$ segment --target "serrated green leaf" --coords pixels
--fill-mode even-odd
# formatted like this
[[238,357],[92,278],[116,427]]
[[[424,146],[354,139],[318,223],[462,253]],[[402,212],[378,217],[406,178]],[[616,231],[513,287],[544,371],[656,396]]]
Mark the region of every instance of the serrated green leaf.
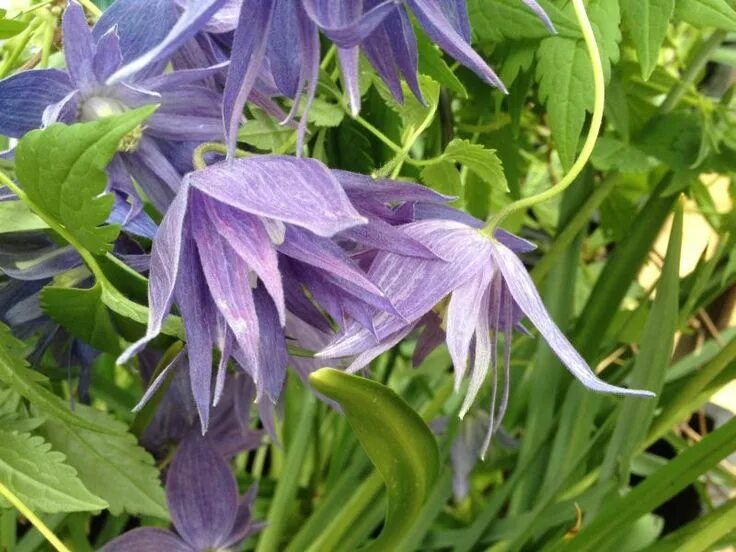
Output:
[[101,425],[108,428],[108,435],[72,426],[62,420],[48,419],[41,431],[56,450],[63,452],[67,458],[67,463],[75,468],[86,487],[109,503],[109,509],[114,516],[126,511],[131,514],[152,515],[164,519],[168,518],[165,497],[152,456],[137,444],[135,437],[129,433],[127,427],[108,414],[84,405],[77,405],[75,409],[76,416],[95,426]]
[[388,106],[400,116],[403,125],[404,133],[411,133],[415,129],[419,128],[425,121],[427,117],[437,106],[439,99],[439,84],[427,75],[419,75],[419,82],[426,104],[425,106],[417,100],[405,82],[402,82],[402,88],[404,95],[404,103],[397,102],[383,81],[377,77],[373,79],[374,86]]
[[736,31],[736,10],[734,10],[733,3],[728,0],[677,0],[675,7],[675,17],[692,25],[698,27],[713,27],[729,31]]
[[598,169],[604,171],[617,170],[624,173],[634,173],[645,172],[649,170],[655,162],[650,160],[646,154],[634,146],[608,136],[604,136],[599,138],[594,149],[591,160],[594,166]]
[[341,123],[345,116],[344,110],[338,105],[326,101],[317,97],[313,99],[309,112],[308,121],[318,127],[337,127]]
[[90,289],[82,289],[47,286],[42,290],[40,299],[42,309],[48,316],[61,325],[71,334],[97,349],[117,356],[121,351],[117,334],[109,314],[102,301],[102,286],[98,283]]
[[[549,31],[535,13],[518,0],[468,0],[468,12],[474,34],[482,41],[499,42],[506,38],[511,39],[538,39],[545,38],[550,35]],[[539,4],[543,7],[554,24],[559,36],[574,38],[579,38],[581,34],[575,19],[564,12],[554,4],[545,0],[540,0]]]
[[411,528],[419,514],[439,471],[440,463],[439,450],[434,436],[421,417],[390,389],[376,382],[329,368],[323,368],[311,374],[309,378],[311,384],[320,392],[339,403],[358,439],[387,486],[388,504],[386,519],[381,533],[375,541],[363,550],[393,550]]
[[70,426],[77,427],[106,434],[110,432],[108,427],[90,422],[74,415],[69,409],[68,404],[40,384],[46,379],[40,374],[29,369],[23,355],[24,345],[12,336],[6,325],[0,323],[0,380],[35,406],[44,413]]
[[657,64],[659,51],[666,35],[667,29],[675,7],[675,0],[622,0],[621,4],[622,16],[625,27],[636,49],[641,69],[642,77],[647,81]]
[[33,510],[48,513],[102,510],[107,507],[107,503],[89,492],[79,479],[76,471],[64,462],[66,456],[52,449],[41,437],[0,430],[0,481]]
[[501,161],[497,155],[495,150],[487,149],[480,144],[470,142],[466,140],[455,138],[447,146],[442,156],[443,159],[463,164],[487,183],[491,188],[508,191],[508,186]]
[[[678,328],[679,298],[679,271],[682,246],[683,216],[683,208],[680,203],[675,211],[674,219],[665,260],[652,309],[647,319],[641,342],[641,347],[630,376],[630,386],[639,389],[647,389],[659,395],[664,385],[667,367],[669,366],[674,344],[675,334]],[[631,459],[639,443],[644,440],[654,417],[657,400],[626,397],[622,402],[621,409],[601,469],[601,481],[608,481],[611,475],[618,472],[619,481],[628,483]]]
[[43,129],[31,131],[22,138],[17,147],[15,156],[17,176],[25,192],[36,207],[63,227],[78,240],[81,246],[96,254],[103,254],[111,249],[111,243],[120,231],[118,225],[105,225],[113,204],[113,195],[104,193],[107,182],[106,166],[118,150],[121,140],[152,114],[157,106],[147,106],[117,116],[105,118],[93,122],[70,125],[55,124]]
[[421,179],[423,183],[438,192],[443,194],[462,198],[463,194],[463,188],[461,179],[458,171],[453,163],[449,161],[439,161],[423,168],[421,172]]
[[21,201],[2,201],[0,204],[0,234],[16,232],[24,232],[45,229],[49,226],[37,216],[26,204]]

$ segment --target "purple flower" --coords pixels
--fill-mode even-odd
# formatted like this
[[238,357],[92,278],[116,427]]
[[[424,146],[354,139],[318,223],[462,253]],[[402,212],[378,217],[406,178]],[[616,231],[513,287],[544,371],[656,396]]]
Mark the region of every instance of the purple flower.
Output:
[[[20,72],[0,81],[0,134],[18,139],[30,130],[59,121],[66,123],[94,120],[148,104],[161,104],[156,113],[150,117],[136,139],[131,140],[113,160],[108,169],[109,188],[120,195],[133,198],[134,205],[127,218],[137,215],[141,209],[131,178],[138,182],[156,207],[163,212],[180,186],[182,171],[171,163],[171,150],[184,149],[191,161],[191,141],[221,140],[222,130],[219,108],[221,96],[198,81],[223,70],[223,66],[163,73],[163,65],[159,63],[141,68],[127,80],[113,84],[107,84],[109,77],[131,59],[160,41],[160,21],[140,17],[140,13],[119,8],[117,3],[107,11],[93,29],[89,28],[82,8],[75,2],[70,2],[62,20],[63,43],[68,70],[43,69]],[[190,160],[186,171],[191,170]],[[149,2],[153,6],[161,3]]]
[[184,442],[177,451],[167,475],[166,484],[167,501],[176,533],[158,528],[138,528],[128,532],[107,544],[103,550],[107,552],[204,552],[210,550],[220,550],[235,546],[261,529],[263,525],[251,520],[251,509],[257,490],[254,485],[243,497],[238,497],[237,483],[228,464],[215,450],[204,437],[195,435]]
[[182,188],[162,221],[152,247],[149,286],[150,317],[146,335],[123,354],[119,362],[124,362],[160,332],[163,320],[174,302],[178,305],[186,330],[192,391],[203,428],[207,429],[212,395],[212,350],[215,345],[222,353],[214,390],[215,403],[222,389],[226,364],[231,356],[255,381],[258,399],[266,397],[275,402],[281,390],[288,360],[284,331],[287,303],[279,256],[312,271],[306,281],[329,287],[332,298],[349,297],[396,314],[392,306],[381,291],[330,237],[353,226],[367,222],[350,203],[338,180],[326,167],[316,160],[274,156],[257,156],[216,164],[188,175]]
[[[278,92],[294,101],[291,117],[295,114],[301,96],[305,96],[305,113],[310,107],[318,82],[320,53],[318,34],[320,30],[335,43],[353,114],[360,110],[360,95],[358,81],[358,57],[361,50],[398,100],[404,100],[399,78],[404,78],[415,95],[422,100],[417,78],[418,58],[416,39],[409,17],[409,8],[430,38],[446,52],[489,84],[505,90],[504,86],[490,67],[470,46],[470,28],[465,0],[332,0],[244,0],[232,47],[231,65],[225,90],[224,113],[228,143],[233,150],[242,109],[263,68],[268,66]],[[303,114],[300,123],[298,152],[307,120]],[[533,0],[525,3],[533,6],[540,15],[544,13]],[[552,26],[545,14],[544,21]]]
[[[498,233],[491,239],[473,227],[457,221],[429,219],[409,224],[404,227],[406,233],[435,252],[439,260],[409,257],[389,252],[379,253],[370,268],[369,277],[384,290],[404,320],[380,312],[374,320],[374,332],[370,332],[354,324],[317,356],[324,357],[357,356],[349,370],[357,370],[408,335],[428,312],[449,296],[449,301],[445,315],[447,345],[454,365],[456,389],[460,385],[470,365],[468,390],[460,412],[465,415],[475,400],[490,370],[492,383],[491,419],[483,451],[487,449],[492,434],[499,426],[508,401],[511,333],[513,328],[520,328],[520,322],[525,316],[530,320],[570,372],[588,388],[600,392],[649,396],[653,393],[614,386],[599,379],[562,333],[548,314],[534,285],[517,252],[528,250],[530,244],[506,233]],[[496,386],[498,336],[503,334],[503,387],[499,407]]]

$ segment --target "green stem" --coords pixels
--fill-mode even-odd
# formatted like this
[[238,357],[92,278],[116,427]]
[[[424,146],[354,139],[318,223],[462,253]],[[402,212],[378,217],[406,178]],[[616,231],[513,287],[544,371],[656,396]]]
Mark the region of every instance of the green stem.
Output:
[[5,59],[0,69],[0,78],[4,78],[9,74],[17,60],[27,45],[31,38],[33,33],[41,22],[41,19],[35,18],[29,25],[20,35],[16,37],[14,47]]
[[49,59],[53,44],[54,33],[56,29],[57,21],[55,17],[45,17],[44,29],[40,67],[44,68],[48,67]]
[[677,83],[670,91],[660,107],[660,112],[667,113],[673,110],[681,100],[695,80],[697,76],[707,63],[711,55],[723,42],[727,35],[727,31],[717,30],[702,44],[681,76]]
[[589,57],[591,62],[594,85],[594,106],[590,126],[582,149],[578,157],[568,173],[554,186],[538,194],[524,198],[510,204],[491,217],[483,231],[489,236],[493,236],[494,231],[505,218],[512,214],[553,198],[568,188],[582,171],[589,159],[595,146],[602,124],[605,99],[605,84],[603,68],[600,53],[592,27],[584,6],[583,0],[572,0],[575,13],[583,35]]
[[27,520],[31,522],[34,526],[58,552],[71,552],[47,526],[9,489],[0,482],[0,496],[4,497],[7,501],[21,513]]
[[0,550],[8,551],[15,550],[17,539],[17,512],[12,509],[8,509],[0,512]]
[[300,419],[287,453],[284,468],[272,501],[267,520],[267,524],[256,548],[257,552],[271,552],[281,549],[282,531],[287,522],[288,510],[296,494],[302,467],[312,432],[312,419],[315,413],[317,402],[311,391],[306,389],[304,395]]

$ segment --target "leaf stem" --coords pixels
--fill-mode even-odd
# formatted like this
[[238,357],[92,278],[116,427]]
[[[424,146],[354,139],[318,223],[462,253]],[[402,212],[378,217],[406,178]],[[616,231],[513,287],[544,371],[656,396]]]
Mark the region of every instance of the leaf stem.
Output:
[[582,149],[578,157],[568,173],[555,185],[541,193],[518,200],[508,205],[490,218],[482,231],[489,236],[493,236],[495,230],[504,219],[513,213],[530,207],[553,198],[568,188],[582,171],[593,152],[602,124],[605,99],[605,82],[603,68],[600,53],[593,30],[582,0],[572,0],[573,7],[584,38],[591,64],[594,84],[594,104],[590,126]]
[[13,505],[25,518],[29,520],[44,537],[58,552],[71,552],[59,539],[44,523],[41,519],[36,516],[17,496],[4,485],[0,482],[0,495]]

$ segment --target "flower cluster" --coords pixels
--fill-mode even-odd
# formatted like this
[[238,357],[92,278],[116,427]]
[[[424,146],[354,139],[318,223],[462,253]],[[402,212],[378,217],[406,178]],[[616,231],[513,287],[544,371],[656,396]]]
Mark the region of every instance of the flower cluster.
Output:
[[[330,169],[317,159],[276,155],[233,155],[246,101],[287,124],[296,119],[301,104],[297,152],[302,155],[309,108],[320,77],[320,33],[334,45],[341,69],[343,88],[353,115],[360,110],[358,55],[362,54],[398,101],[403,101],[402,78],[420,102],[416,29],[421,29],[436,45],[491,86],[505,87],[480,55],[473,50],[465,0],[117,0],[90,29],[81,6],[71,1],[62,19],[66,69],[25,70],[0,81],[0,133],[14,139],[48,124],[90,121],[153,103],[159,108],[121,148],[108,168],[108,190],[118,197],[110,222],[121,222],[125,231],[115,248],[119,258],[148,276],[149,319],[146,334],[123,353],[118,362],[127,363],[157,336],[174,307],[185,328],[187,363],[181,362],[202,433],[192,431],[193,419],[160,418],[147,437],[153,443],[163,443],[168,428],[182,443],[167,477],[167,492],[177,534],[151,529],[134,530],[106,548],[125,551],[146,543],[174,550],[200,550],[231,546],[255,530],[248,513],[254,490],[238,501],[235,482],[222,456],[257,445],[261,434],[246,431],[248,421],[232,430],[213,407],[234,404],[233,389],[252,388],[258,405],[278,404],[289,365],[303,377],[325,362],[355,372],[412,334],[418,335],[415,357],[418,361],[445,341],[454,366],[456,390],[469,380],[460,415],[467,413],[490,380],[490,416],[482,450],[500,426],[508,403],[512,333],[528,318],[567,368],[583,385],[596,392],[647,395],[600,381],[549,316],[519,255],[534,249],[534,245],[502,230],[490,231],[482,222],[450,206],[450,198],[418,184]],[[38,238],[42,252],[31,269],[17,270],[0,249],[0,266],[7,279],[0,293],[7,315],[25,323],[39,318],[37,292],[53,276],[82,264],[72,250]],[[211,141],[225,141],[229,156],[193,163],[196,146]],[[142,208],[147,201],[162,215],[157,227]],[[153,237],[150,257],[131,236]],[[533,0],[524,0],[551,29],[551,22]]]

